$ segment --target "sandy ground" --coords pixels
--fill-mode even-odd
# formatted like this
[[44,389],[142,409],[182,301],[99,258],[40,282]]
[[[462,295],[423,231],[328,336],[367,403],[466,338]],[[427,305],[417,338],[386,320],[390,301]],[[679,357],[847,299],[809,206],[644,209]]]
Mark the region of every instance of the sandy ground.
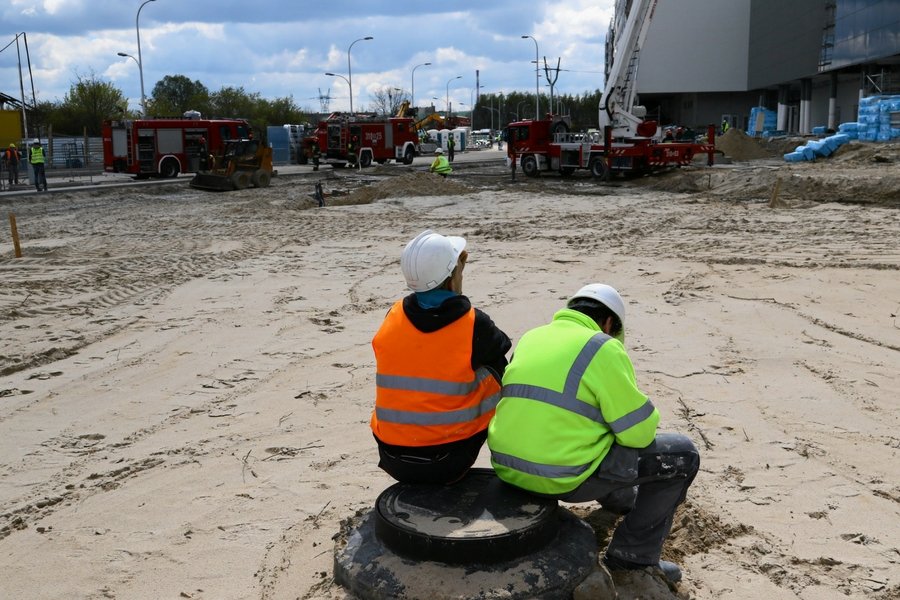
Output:
[[[628,344],[640,384],[661,411],[663,428],[689,434],[701,450],[703,465],[664,552],[685,569],[682,585],[653,597],[823,600],[900,598],[900,411],[897,396],[900,368],[900,147],[852,145],[827,162],[788,165],[771,157],[603,184],[582,176],[510,181],[500,159],[460,166],[448,182],[392,164],[362,175],[349,171],[277,177],[269,189],[212,195],[175,184],[0,198],[2,213],[15,212],[24,255],[14,259],[8,226],[0,232],[0,596],[13,599],[170,598],[347,599],[332,579],[334,539],[344,520],[369,507],[391,480],[379,470],[368,421],[373,401],[374,362],[370,342],[388,306],[404,293],[398,257],[405,242],[425,227],[469,238],[465,292],[513,338],[548,320],[568,295],[586,282],[603,281],[619,287],[629,304]],[[603,532],[596,505],[570,507]],[[314,182],[322,181],[329,206],[313,208]]]

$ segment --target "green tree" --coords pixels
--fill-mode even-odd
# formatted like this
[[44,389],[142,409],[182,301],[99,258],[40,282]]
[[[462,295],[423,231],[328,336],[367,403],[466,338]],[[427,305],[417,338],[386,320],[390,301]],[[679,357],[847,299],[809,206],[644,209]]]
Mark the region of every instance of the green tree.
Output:
[[127,110],[127,101],[122,92],[110,82],[102,80],[92,72],[89,76],[76,75],[76,81],[73,82],[69,91],[55,108],[47,114],[48,120],[56,132],[78,135],[86,128],[89,135],[100,135],[102,122],[106,119],[122,116]]
[[182,116],[186,111],[195,110],[206,116],[211,108],[209,91],[205,85],[197,80],[192,80],[183,75],[167,75],[155,84],[148,102],[148,113],[157,116]]
[[211,111],[217,116],[225,118],[246,118],[253,121],[257,115],[257,109],[261,98],[258,92],[250,93],[246,92],[243,87],[226,86],[211,95]]
[[258,112],[254,117],[269,125],[294,124],[305,122],[307,118],[304,112],[296,104],[292,96],[288,96],[269,100],[261,99],[258,104]]
[[36,137],[46,138],[48,127],[52,125],[56,131],[59,125],[53,121],[59,111],[59,103],[46,100],[37,102],[33,108],[29,111],[27,117],[28,121],[29,137]]

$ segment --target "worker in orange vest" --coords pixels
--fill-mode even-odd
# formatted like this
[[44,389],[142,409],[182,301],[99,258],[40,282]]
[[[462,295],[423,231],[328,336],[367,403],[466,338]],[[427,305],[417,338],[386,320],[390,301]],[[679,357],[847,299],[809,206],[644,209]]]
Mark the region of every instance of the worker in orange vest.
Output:
[[10,186],[19,184],[18,177],[18,168],[21,161],[21,156],[15,143],[10,143],[8,148],[4,151],[3,158],[7,166],[8,174],[8,181]]
[[381,468],[399,482],[446,484],[460,480],[470,469],[486,439],[488,426],[500,396],[500,382],[507,364],[506,354],[511,348],[510,338],[495,325],[487,314],[473,307],[462,291],[463,270],[467,259],[466,242],[462,237],[444,236],[427,229],[408,243],[401,256],[401,270],[412,293],[392,306],[372,342],[376,360],[376,401],[370,424],[378,446]]

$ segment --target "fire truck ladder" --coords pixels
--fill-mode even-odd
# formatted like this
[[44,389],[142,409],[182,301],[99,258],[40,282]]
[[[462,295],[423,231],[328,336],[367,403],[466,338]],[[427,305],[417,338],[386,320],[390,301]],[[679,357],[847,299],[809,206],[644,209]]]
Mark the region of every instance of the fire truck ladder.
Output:
[[134,147],[131,141],[132,137],[132,129],[129,125],[126,128],[126,149],[127,147],[126,156],[126,164],[130,167],[134,162]]
[[599,122],[601,130],[608,125],[614,126],[614,137],[635,137],[637,127],[644,115],[643,107],[634,107],[640,52],[652,19],[657,0],[634,0],[626,17],[624,24],[615,36],[616,47],[606,83],[607,89],[601,100]]

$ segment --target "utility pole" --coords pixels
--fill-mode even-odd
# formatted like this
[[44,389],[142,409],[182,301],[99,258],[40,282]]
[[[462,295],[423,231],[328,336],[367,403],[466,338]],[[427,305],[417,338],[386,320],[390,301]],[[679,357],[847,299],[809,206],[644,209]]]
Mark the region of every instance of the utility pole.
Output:
[[559,75],[561,58],[558,58],[558,62],[556,67],[554,71],[554,75],[551,81],[550,69],[547,64],[546,56],[544,58],[544,65],[545,75],[549,85],[550,85],[550,107],[551,113],[553,110],[553,92],[555,83],[557,80]]

